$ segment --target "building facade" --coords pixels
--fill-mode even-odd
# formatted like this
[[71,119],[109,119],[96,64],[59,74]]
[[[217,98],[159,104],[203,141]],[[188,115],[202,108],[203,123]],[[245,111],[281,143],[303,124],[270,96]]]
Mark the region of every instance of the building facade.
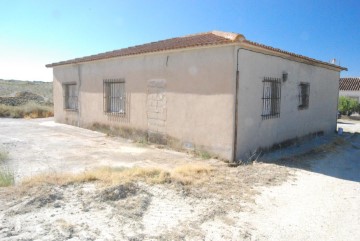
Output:
[[260,148],[267,148],[290,139],[318,132],[329,133],[335,131],[338,93],[339,73],[345,68],[249,41],[241,34],[214,31],[155,42],[91,56],[46,65],[53,68],[55,121],[83,127],[90,127],[96,123],[111,126],[136,130],[151,141],[169,144],[176,144],[184,148],[205,150],[226,160],[238,160]]

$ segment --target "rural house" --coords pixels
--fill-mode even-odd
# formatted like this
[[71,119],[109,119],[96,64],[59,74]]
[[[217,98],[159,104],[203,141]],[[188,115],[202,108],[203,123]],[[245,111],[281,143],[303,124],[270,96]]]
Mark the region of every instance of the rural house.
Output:
[[327,134],[335,131],[336,127],[338,92],[340,73],[345,68],[247,40],[242,34],[214,31],[165,40],[50,64],[45,66],[53,68],[54,105],[55,121],[89,128],[96,123],[133,130],[144,135],[151,141],[171,144],[176,143],[182,147],[205,150],[224,159],[237,160],[260,148],[267,148],[294,138],[321,132]]
[[349,77],[347,78],[340,78],[339,89],[340,89],[339,94],[339,96],[343,96],[348,97],[354,99],[360,103],[360,77],[354,78]]

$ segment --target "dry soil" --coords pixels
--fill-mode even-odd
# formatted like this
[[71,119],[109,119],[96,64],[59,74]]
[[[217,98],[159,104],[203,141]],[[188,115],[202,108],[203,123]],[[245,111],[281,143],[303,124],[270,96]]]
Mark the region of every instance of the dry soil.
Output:
[[[57,124],[50,119],[28,120],[0,119],[0,148],[8,151],[10,157],[6,164],[16,173],[16,183],[14,187],[0,188],[0,240],[7,240],[360,240],[360,149],[359,122],[341,120],[340,126],[346,131],[342,136],[319,137],[305,143],[265,155],[254,164],[232,168],[217,160],[202,160],[188,154],[147,146],[141,146],[128,140],[110,137],[100,133],[65,125]],[[47,173],[56,173],[67,172],[78,173],[88,169],[104,166],[116,167],[125,166],[157,167],[171,170],[175,167],[187,163],[209,163],[216,168],[205,182],[189,185],[170,183],[154,185],[141,182],[137,182],[110,186],[95,182],[60,185],[51,184],[26,187],[21,185],[21,180],[27,177]]]

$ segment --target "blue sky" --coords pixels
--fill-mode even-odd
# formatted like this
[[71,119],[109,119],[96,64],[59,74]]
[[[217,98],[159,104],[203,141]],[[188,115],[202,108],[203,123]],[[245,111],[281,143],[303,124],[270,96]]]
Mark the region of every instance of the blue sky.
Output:
[[185,0],[151,0],[135,1],[89,0],[85,1],[75,0],[0,0],[0,78],[5,79],[37,80],[52,81],[52,70],[44,68],[45,64],[98,53],[163,39],[214,30],[229,31],[243,34],[247,39],[325,61],[335,58],[350,71],[343,71],[341,76],[360,76],[360,0],[354,0],[289,0],[207,1]]

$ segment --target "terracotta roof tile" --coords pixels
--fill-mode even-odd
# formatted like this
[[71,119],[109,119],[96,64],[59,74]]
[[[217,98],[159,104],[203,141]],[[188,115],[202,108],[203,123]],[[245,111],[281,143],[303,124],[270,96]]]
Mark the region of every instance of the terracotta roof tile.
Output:
[[178,49],[201,46],[215,45],[232,43],[238,40],[237,37],[241,35],[230,33],[225,33],[217,31],[212,31],[214,32],[210,32],[169,39],[145,44],[112,51],[98,54],[70,60],[64,61],[59,62],[46,65],[46,67],[53,67],[66,64],[71,64],[96,60],[117,57],[133,55],[155,52],[161,51]]
[[54,67],[62,65],[79,63],[103,59],[149,53],[170,50],[181,49],[204,46],[238,43],[244,43],[262,48],[268,50],[300,58],[314,62],[337,68],[342,70],[346,70],[346,68],[311,58],[268,46],[247,40],[246,40],[244,36],[240,34],[228,32],[213,31],[209,32],[201,33],[154,42],[121,49],[89,56],[59,62],[46,65],[46,67]]
[[360,91],[360,77],[355,78],[353,77],[349,77],[347,78],[340,78],[340,83],[339,87],[341,91]]

